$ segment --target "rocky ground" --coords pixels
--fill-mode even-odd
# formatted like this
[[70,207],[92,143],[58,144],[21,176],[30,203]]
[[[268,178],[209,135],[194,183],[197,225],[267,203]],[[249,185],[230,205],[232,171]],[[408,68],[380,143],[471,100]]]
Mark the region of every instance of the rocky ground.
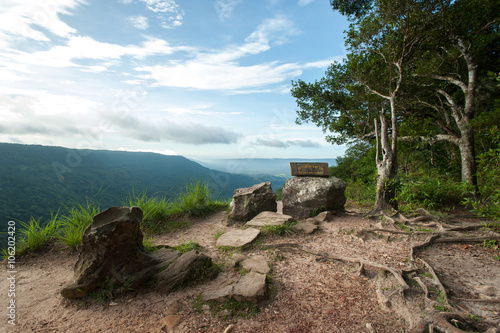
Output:
[[[342,257],[358,258],[396,269],[403,269],[408,266],[409,252],[414,245],[422,243],[423,239],[402,234],[371,233],[360,238],[357,231],[374,226],[376,221],[365,219],[360,211],[354,211],[351,206],[348,213],[334,216],[333,221],[319,224],[320,230],[310,234],[297,233],[283,236],[261,236],[243,252],[249,257],[264,255],[272,269],[269,275],[269,299],[257,306],[229,302],[219,306],[203,303],[199,297],[201,293],[222,288],[235,282],[242,273],[241,269],[231,267],[229,258],[234,251],[222,251],[216,247],[215,235],[241,227],[241,225],[227,226],[227,212],[220,212],[195,222],[188,228],[153,238],[153,244],[174,246],[194,240],[202,246],[201,250],[221,266],[223,271],[214,280],[163,294],[157,292],[153,283],[136,290],[131,290],[109,299],[105,293],[95,294],[80,300],[67,300],[60,296],[61,289],[73,277],[73,268],[77,255],[61,249],[26,255],[18,259],[18,268],[16,284],[16,327],[6,323],[6,306],[2,306],[3,317],[0,330],[8,332],[257,332],[409,332],[412,322],[396,301],[397,283],[386,270],[365,266],[361,273],[357,263],[334,260],[313,253],[323,252]],[[482,331],[500,324],[500,303],[495,302],[500,298],[500,252],[497,246],[486,246],[469,243],[439,243],[418,251],[418,257],[430,264],[446,289],[449,302],[459,307],[463,316],[485,326],[472,329]],[[422,300],[424,292],[414,283],[406,293],[409,299]],[[7,304],[8,280],[1,279],[1,304]],[[462,223],[479,223],[477,219],[455,217],[450,220]],[[438,302],[439,292],[430,288],[428,297]],[[434,278],[428,274],[423,274],[420,280],[425,282]],[[298,244],[298,248],[279,246],[293,243]],[[276,245],[263,248],[262,244]],[[311,249],[309,254],[301,248]],[[412,313],[417,318],[421,313]]]

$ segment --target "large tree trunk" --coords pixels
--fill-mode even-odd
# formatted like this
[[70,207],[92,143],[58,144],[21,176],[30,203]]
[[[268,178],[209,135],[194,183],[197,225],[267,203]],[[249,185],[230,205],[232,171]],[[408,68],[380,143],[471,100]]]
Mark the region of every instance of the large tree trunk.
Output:
[[474,137],[474,133],[470,125],[466,123],[465,128],[461,128],[464,126],[460,126],[461,133],[461,137],[459,141],[459,146],[461,157],[461,176],[462,181],[473,187],[474,191],[478,194],[478,187],[476,169],[477,168],[475,158]]
[[[389,128],[387,123],[387,119],[384,107],[380,114],[380,135],[378,132],[378,125],[375,117],[375,129],[377,142],[376,153],[376,162],[378,175],[377,180],[376,198],[374,206],[370,214],[375,214],[383,210],[392,208],[397,209],[397,203],[395,199],[395,192],[397,180],[397,154],[396,147],[397,133],[395,121],[395,111],[393,105],[391,105],[391,111],[393,127],[392,136],[392,146],[389,139]],[[382,150],[382,159],[380,159],[380,150],[379,146]],[[379,144],[379,137],[380,139],[380,146]]]

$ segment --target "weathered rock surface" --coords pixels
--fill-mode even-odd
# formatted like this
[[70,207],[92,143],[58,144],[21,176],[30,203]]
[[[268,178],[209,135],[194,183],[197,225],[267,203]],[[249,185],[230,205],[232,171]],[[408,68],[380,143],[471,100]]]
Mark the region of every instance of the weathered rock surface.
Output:
[[305,219],[317,212],[323,210],[342,210],[346,201],[345,192],[346,183],[342,180],[335,177],[328,178],[308,177],[294,177],[287,180],[283,188],[283,213],[291,216],[297,219]]
[[78,259],[74,267],[74,276],[72,280],[61,292],[62,296],[69,298],[76,298],[83,297],[95,289],[104,287],[107,282],[115,286],[121,286],[126,282],[132,288],[136,288],[144,281],[152,277],[156,272],[160,261],[143,248],[143,236],[140,230],[140,224],[143,214],[142,210],[137,207],[112,207],[95,216],[92,223],[84,232],[79,249]]
[[291,216],[282,214],[276,212],[264,211],[256,216],[251,220],[244,225],[248,226],[261,227],[268,225],[276,226],[277,225],[282,225],[286,223],[291,222],[293,218]]
[[248,259],[248,257],[242,254],[236,253],[235,252],[232,256],[227,259],[228,263],[233,267],[237,266],[239,263],[247,259]]
[[305,234],[310,234],[317,230],[318,228],[318,226],[314,223],[310,223],[312,222],[304,221],[306,222],[301,222],[293,226],[292,228],[297,231],[307,233]]
[[240,221],[248,221],[263,211],[269,211],[276,212],[277,208],[276,195],[271,187],[271,182],[266,182],[264,183],[257,184],[249,188],[241,188],[236,190],[230,205],[231,206],[231,210],[229,214],[229,218]]
[[210,279],[216,276],[218,272],[214,267],[211,258],[195,250],[183,254],[171,265],[157,275],[157,287],[160,292],[169,292],[173,287],[181,286],[188,281],[195,280],[201,280]]
[[202,297],[204,301],[217,300],[221,300],[232,297],[231,296],[234,288],[234,284],[232,284],[216,290],[209,290],[202,293]]
[[265,299],[267,290],[266,279],[266,274],[257,273],[252,271],[246,275],[240,278],[238,282],[234,286],[232,295],[236,301],[246,301],[250,302],[257,303]]
[[240,247],[250,243],[260,234],[260,230],[253,228],[249,228],[244,230],[233,230],[226,233],[219,237],[216,243],[216,247]]
[[312,218],[319,222],[329,222],[333,221],[334,218],[332,212],[328,211],[325,211]]
[[267,274],[270,272],[270,268],[267,262],[265,257],[261,255],[251,258],[247,259],[241,262],[241,267],[247,270],[247,271],[251,271],[263,274]]

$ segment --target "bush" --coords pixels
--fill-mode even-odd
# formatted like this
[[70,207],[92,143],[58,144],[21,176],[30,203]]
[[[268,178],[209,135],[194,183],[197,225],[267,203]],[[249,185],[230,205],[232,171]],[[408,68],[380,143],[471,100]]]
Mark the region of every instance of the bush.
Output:
[[[482,196],[482,200],[467,200],[466,203],[471,204],[474,211],[478,213],[481,216],[493,218],[500,221],[500,129],[495,126],[490,131],[489,135],[495,146],[487,151],[478,156],[478,179],[480,192]],[[500,227],[500,223],[496,223],[496,227]]]
[[468,192],[465,184],[457,181],[448,175],[441,175],[436,172],[432,172],[428,174],[421,172],[401,176],[399,189],[396,198],[400,205],[405,206],[406,209],[412,210],[420,207],[430,210],[434,210],[448,207],[452,207],[461,203]]

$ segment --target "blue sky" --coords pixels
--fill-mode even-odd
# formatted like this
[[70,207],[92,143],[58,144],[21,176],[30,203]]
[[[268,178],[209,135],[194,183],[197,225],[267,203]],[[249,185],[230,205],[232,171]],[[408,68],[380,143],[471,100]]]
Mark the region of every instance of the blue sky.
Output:
[[345,148],[327,143],[321,130],[313,125],[295,125],[296,103],[290,93],[291,81],[301,79],[309,82],[322,77],[327,66],[345,55],[343,33],[349,22],[331,9],[327,0],[7,0],[1,0],[0,8],[0,142],[53,145],[77,148],[141,151],[150,151],[199,158],[210,157],[233,158],[332,158],[343,154]]

